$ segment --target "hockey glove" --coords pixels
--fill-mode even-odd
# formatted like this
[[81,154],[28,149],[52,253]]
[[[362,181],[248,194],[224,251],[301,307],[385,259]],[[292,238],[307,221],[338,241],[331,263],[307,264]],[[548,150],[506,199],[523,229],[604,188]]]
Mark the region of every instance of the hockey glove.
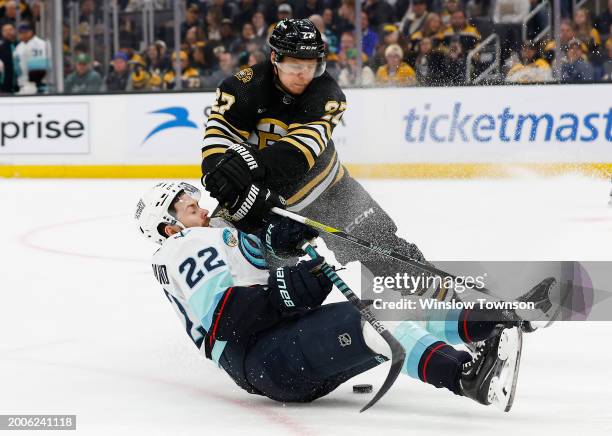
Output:
[[312,239],[319,236],[319,232],[313,228],[297,222],[288,218],[275,215],[271,215],[266,221],[260,233],[260,239],[265,242],[265,245],[268,252],[277,257],[284,257],[301,256],[305,253],[299,248],[303,241]]
[[332,283],[330,279],[322,273],[320,269],[324,261],[323,257],[317,259],[301,262],[292,267],[286,266],[277,268],[276,270],[271,271],[268,282],[268,286],[271,293],[271,303],[275,306],[282,312],[292,312],[299,308],[314,308],[320,306],[332,289]]
[[235,227],[244,232],[253,233],[262,228],[264,224],[264,220],[269,213],[272,207],[279,207],[284,208],[286,204],[285,199],[267,188],[261,188],[253,183],[242,193],[233,207],[229,207],[227,219],[233,223]]
[[241,144],[234,144],[226,150],[223,157],[212,171],[203,177],[202,181],[206,189],[212,197],[218,200],[220,204],[231,208],[235,206],[240,196],[252,183],[263,179],[265,175],[265,169],[258,161],[258,151],[252,150],[250,146],[246,146]]

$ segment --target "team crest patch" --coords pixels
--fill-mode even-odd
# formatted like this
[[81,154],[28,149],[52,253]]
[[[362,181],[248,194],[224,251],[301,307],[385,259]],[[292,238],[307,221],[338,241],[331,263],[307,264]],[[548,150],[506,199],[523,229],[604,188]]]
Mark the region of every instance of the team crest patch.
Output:
[[253,77],[253,69],[251,68],[247,68],[240,70],[235,76],[237,79],[244,83],[248,83]]
[[238,241],[237,239],[229,229],[224,229],[223,234],[223,239],[226,244],[230,247],[234,247],[238,245]]

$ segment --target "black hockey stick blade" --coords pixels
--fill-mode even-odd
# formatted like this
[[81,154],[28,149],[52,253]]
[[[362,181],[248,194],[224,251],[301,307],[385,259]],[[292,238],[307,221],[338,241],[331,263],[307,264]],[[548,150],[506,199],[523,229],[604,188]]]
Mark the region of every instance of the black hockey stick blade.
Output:
[[403,367],[406,355],[404,349],[398,341],[386,330],[381,333],[382,336],[390,346],[392,355],[391,366],[388,374],[380,389],[376,393],[374,397],[360,410],[360,413],[365,411],[371,407],[383,397],[391,387],[401,372]]
[[[383,384],[372,399],[359,411],[362,412],[373,406],[379,399],[383,397],[393,384],[400,373],[405,360],[405,351],[401,344],[397,340],[375,316],[370,309],[349,287],[336,273],[327,263],[323,263],[321,268],[324,273],[344,295],[348,301],[354,305],[359,311],[363,319],[369,323],[382,337],[388,344],[391,350],[392,356],[392,361],[390,370]],[[311,244],[306,241],[301,248],[313,259],[317,259],[319,255]]]

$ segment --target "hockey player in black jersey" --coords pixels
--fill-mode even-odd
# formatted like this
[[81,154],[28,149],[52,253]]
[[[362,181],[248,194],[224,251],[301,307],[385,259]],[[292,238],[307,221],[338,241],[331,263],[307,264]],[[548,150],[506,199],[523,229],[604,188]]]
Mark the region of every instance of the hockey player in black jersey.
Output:
[[[202,156],[203,183],[207,191],[226,208],[221,213],[239,228],[248,231],[259,228],[270,207],[279,205],[342,229],[350,229],[351,233],[399,251],[418,261],[424,260],[419,248],[396,235],[397,227],[393,221],[341,164],[333,143],[332,134],[347,108],[345,96],[337,83],[325,70],[325,47],[319,31],[308,19],[279,21],[269,40],[271,51],[270,59],[251,68],[246,68],[223,82],[217,91],[216,100],[206,126]],[[392,275],[388,265],[359,256],[355,250],[326,237],[326,242],[342,264],[358,259],[376,275]]]

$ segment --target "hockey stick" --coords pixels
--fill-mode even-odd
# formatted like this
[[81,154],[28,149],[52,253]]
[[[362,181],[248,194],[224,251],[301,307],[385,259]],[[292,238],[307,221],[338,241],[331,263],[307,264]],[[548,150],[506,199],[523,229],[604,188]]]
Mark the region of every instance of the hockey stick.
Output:
[[[375,316],[370,309],[349,287],[325,261],[322,265],[322,270],[327,277],[331,280],[347,299],[351,303],[359,310],[363,319],[370,323],[388,344],[391,350],[391,367],[387,376],[383,384],[374,396],[359,412],[363,412],[375,404],[390,388],[396,380],[402,369],[406,356],[405,351],[401,344],[397,340]],[[318,253],[310,243],[306,242],[301,248],[313,259],[319,258]]]
[[[432,274],[445,277],[449,277],[455,280],[459,280],[458,277],[427,264],[421,263],[394,250],[380,246],[354,236],[335,228],[326,225],[311,219],[274,206],[271,210],[275,214],[289,218],[293,220],[317,229],[334,236],[396,260],[407,264],[422,271]],[[490,290],[484,287],[472,289],[488,295],[495,296]],[[460,284],[460,280],[455,283]]]

